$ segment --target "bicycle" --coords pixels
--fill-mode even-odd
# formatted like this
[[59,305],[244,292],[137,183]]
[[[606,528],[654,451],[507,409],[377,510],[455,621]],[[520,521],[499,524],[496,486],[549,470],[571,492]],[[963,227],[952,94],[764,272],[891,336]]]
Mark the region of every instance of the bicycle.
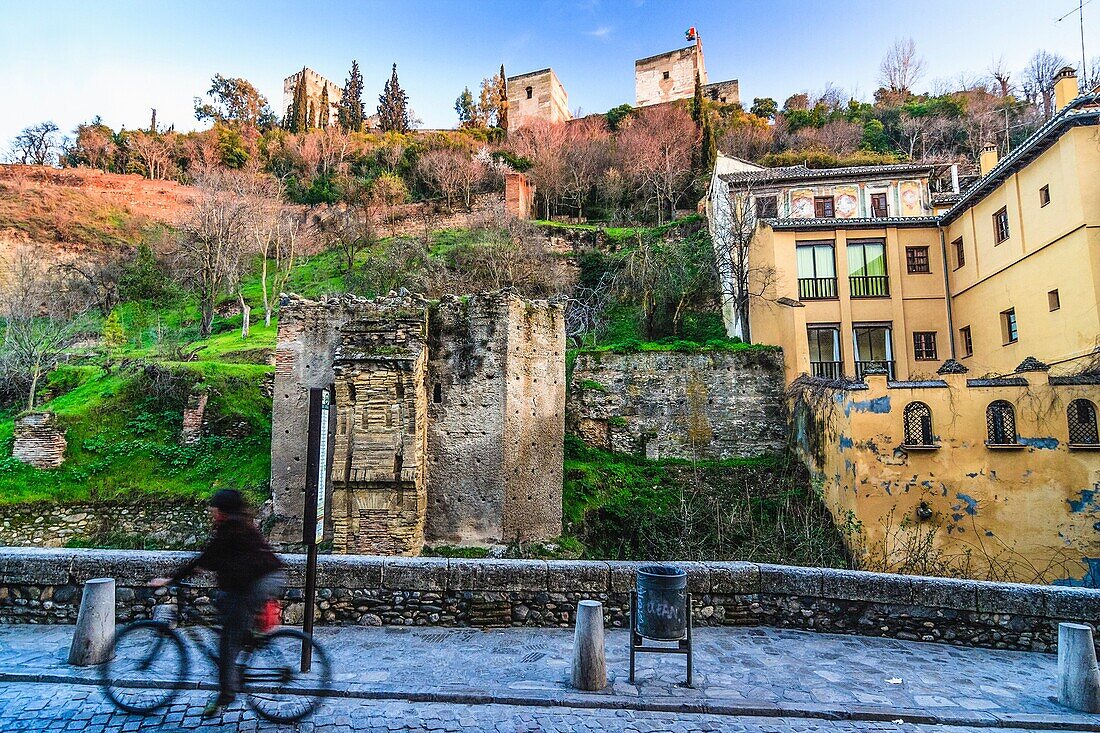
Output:
[[[130,713],[148,715],[166,708],[183,689],[196,689],[196,683],[187,679],[190,668],[189,643],[218,670],[218,647],[216,634],[212,645],[208,643],[211,634],[204,634],[201,629],[217,631],[219,627],[201,622],[191,626],[183,626],[175,622],[191,618],[186,583],[177,586],[177,602],[174,617],[169,604],[152,619],[132,622],[118,629],[113,639],[109,661],[101,666],[100,685],[106,696],[119,708]],[[296,629],[277,628],[269,633],[248,630],[237,664],[242,694],[247,704],[261,719],[277,723],[292,723],[302,720],[314,711],[331,684],[331,670],[328,655],[310,636]],[[302,673],[303,643],[311,650],[309,672]]]

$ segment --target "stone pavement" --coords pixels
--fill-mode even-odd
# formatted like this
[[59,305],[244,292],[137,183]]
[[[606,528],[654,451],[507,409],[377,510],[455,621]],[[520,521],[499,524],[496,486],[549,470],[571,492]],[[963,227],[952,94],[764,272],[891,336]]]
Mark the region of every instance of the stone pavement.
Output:
[[[324,720],[325,710],[359,705],[368,710],[402,701],[417,707],[471,710],[482,716],[485,708],[508,705],[517,709],[510,720],[533,714],[540,722],[574,715],[608,717],[609,725],[626,725],[612,713],[630,711],[634,714],[668,712],[700,716],[699,727],[717,716],[755,716],[760,726],[769,719],[835,721],[934,723],[972,727],[1016,727],[1100,730],[1100,716],[1077,715],[1055,703],[1056,657],[1044,654],[954,647],[946,645],[762,628],[706,628],[696,630],[695,688],[683,688],[683,657],[640,655],[637,685],[627,682],[627,633],[618,629],[607,632],[610,685],[602,694],[573,691],[567,684],[573,634],[567,630],[542,629],[366,628],[320,628],[318,636],[332,656],[338,695],[363,701],[331,700],[314,723]],[[94,670],[70,668],[65,662],[72,626],[0,626],[0,680],[6,695],[19,688],[84,690],[98,706],[102,699],[96,689],[72,685],[94,680]],[[195,680],[212,680],[212,669],[194,669]]]

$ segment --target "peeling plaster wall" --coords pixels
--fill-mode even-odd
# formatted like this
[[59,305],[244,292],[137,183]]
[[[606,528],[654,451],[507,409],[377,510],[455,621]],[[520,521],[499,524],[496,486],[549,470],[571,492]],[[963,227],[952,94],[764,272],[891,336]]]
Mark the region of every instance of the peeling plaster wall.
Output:
[[[869,570],[903,570],[925,574],[1100,587],[1100,451],[1068,447],[1067,406],[1078,397],[1100,404],[1100,384],[1050,385],[1044,372],[1021,373],[1027,386],[967,386],[966,375],[945,374],[942,381],[887,384],[886,376],[868,375],[866,389],[833,389],[808,382],[797,384],[792,423],[797,447],[822,482],[825,499],[839,526],[847,531],[848,545]],[[999,398],[1013,403],[1020,448],[987,447],[986,407]],[[905,449],[903,410],[916,400],[930,407],[937,450]],[[922,502],[932,515],[926,519],[917,518]]]

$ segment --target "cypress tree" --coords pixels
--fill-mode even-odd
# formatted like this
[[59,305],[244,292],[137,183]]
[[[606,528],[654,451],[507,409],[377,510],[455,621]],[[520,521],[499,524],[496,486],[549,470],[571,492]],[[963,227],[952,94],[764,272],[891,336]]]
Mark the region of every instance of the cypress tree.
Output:
[[500,78],[499,91],[500,95],[498,113],[498,125],[507,135],[508,127],[508,113],[507,80],[503,63],[500,69]]
[[338,108],[338,122],[342,130],[346,132],[357,132],[362,130],[364,119],[364,107],[362,99],[363,89],[363,80],[357,62],[353,60]]
[[700,76],[697,72],[695,79],[694,94],[691,109],[691,117],[697,126],[701,126],[703,118],[703,91]]
[[331,112],[331,105],[327,89],[327,82],[322,89],[320,104],[320,108],[316,125],[322,129],[326,129],[329,123]]
[[713,169],[715,165],[717,157],[717,149],[716,138],[714,133],[713,122],[710,117],[704,113],[703,119],[701,141],[700,145],[701,149],[700,154],[701,171],[708,175]]
[[408,97],[399,84],[396,68],[396,62],[392,67],[391,78],[385,83],[383,92],[380,96],[377,110],[380,126],[383,132],[393,131],[403,133],[408,133],[410,126],[410,122],[408,110]]
[[305,132],[316,127],[315,121],[316,121],[315,107],[313,101],[309,100],[307,108],[307,118]]
[[307,122],[308,104],[306,92],[305,68],[304,66],[296,84],[290,107],[287,113],[287,119],[284,126],[291,132],[299,133],[307,131]]

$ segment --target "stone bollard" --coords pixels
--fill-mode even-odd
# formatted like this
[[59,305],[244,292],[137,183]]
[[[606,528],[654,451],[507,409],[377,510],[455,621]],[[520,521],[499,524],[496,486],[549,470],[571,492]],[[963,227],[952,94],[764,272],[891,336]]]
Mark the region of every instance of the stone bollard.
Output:
[[107,661],[115,626],[115,580],[111,578],[89,579],[85,584],[68,660],[68,664],[80,666],[96,665]]
[[602,602],[582,599],[578,604],[576,621],[572,670],[572,684],[575,688],[588,691],[598,691],[603,689],[607,683],[604,637],[604,619]]
[[1073,623],[1058,623],[1058,658],[1059,702],[1068,707],[1088,713],[1100,713],[1100,672],[1093,640],[1093,632],[1090,626]]

